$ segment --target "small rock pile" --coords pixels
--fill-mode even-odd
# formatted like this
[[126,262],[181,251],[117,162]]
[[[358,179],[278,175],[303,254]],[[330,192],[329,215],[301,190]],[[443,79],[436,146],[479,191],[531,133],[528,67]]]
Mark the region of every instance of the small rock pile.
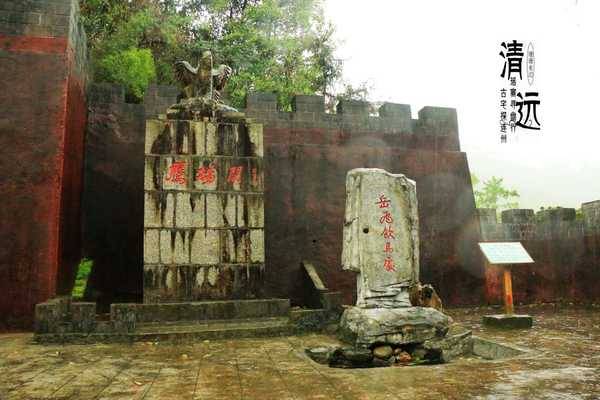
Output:
[[452,334],[442,339],[428,340],[422,343],[401,344],[377,343],[369,347],[353,346],[326,346],[306,349],[306,354],[315,362],[337,368],[365,368],[445,363],[456,357],[471,354],[472,348],[471,331],[465,331],[460,333]]

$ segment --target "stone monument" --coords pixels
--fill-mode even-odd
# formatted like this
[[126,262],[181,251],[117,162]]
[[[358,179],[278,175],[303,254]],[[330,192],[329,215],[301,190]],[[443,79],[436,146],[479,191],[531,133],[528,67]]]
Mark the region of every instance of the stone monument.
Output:
[[448,316],[433,308],[413,306],[410,301],[410,288],[419,284],[419,234],[416,189],[416,183],[400,174],[392,174],[381,169],[358,168],[348,172],[346,180],[346,206],[343,239],[342,265],[344,269],[357,272],[357,305],[344,310],[340,326],[343,337],[358,346],[370,346],[383,343],[394,345],[417,343],[445,335],[451,320]]
[[220,92],[232,70],[224,65],[213,70],[211,52],[205,52],[197,69],[182,61],[176,63],[176,75],[182,84],[183,90],[180,101],[168,110],[166,117],[147,121],[145,149],[144,291],[144,303],[192,301],[214,299],[239,299],[259,297],[264,260],[264,205],[262,125],[254,123],[236,110],[222,103]]

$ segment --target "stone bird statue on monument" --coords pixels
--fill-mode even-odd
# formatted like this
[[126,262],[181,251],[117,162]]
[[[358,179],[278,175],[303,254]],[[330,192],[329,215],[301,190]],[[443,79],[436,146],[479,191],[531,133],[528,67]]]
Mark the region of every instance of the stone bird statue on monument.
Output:
[[202,55],[198,65],[195,69],[188,61],[177,61],[175,64],[175,75],[177,80],[183,87],[182,94],[184,98],[204,97],[219,102],[221,101],[221,93],[232,73],[232,68],[226,65],[222,64],[215,68],[213,68],[212,52],[206,50]]
[[204,51],[200,58],[198,66],[194,68],[188,61],[177,61],[174,65],[174,74],[176,79],[181,85],[182,91],[177,99],[177,103],[171,106],[167,112],[167,117],[177,119],[195,119],[218,116],[230,118],[241,118],[245,115],[234,108],[224,104],[221,99],[221,93],[233,72],[231,67],[223,64],[213,69],[213,60],[211,51]]

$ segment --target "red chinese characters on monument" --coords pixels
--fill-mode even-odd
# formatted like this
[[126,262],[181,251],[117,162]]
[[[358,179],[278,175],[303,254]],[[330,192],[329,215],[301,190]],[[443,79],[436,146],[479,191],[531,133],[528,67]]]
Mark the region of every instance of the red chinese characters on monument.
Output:
[[169,167],[165,180],[172,183],[184,185],[186,184],[186,175],[185,177],[186,161],[174,161]]
[[384,209],[382,215],[379,220],[380,224],[385,226],[383,230],[382,235],[386,241],[385,243],[384,252],[386,256],[383,267],[388,272],[396,271],[393,260],[390,254],[394,252],[392,246],[391,239],[395,239],[394,232],[392,228],[393,218],[389,210],[385,210],[390,208],[391,204],[390,200],[386,198],[385,194],[381,194],[378,201],[376,203],[380,209]]
[[230,167],[228,171],[227,182],[233,184],[237,183],[241,183],[243,170],[243,166],[232,166],[234,167]]
[[204,165],[197,170],[195,178],[195,181],[199,182],[206,185],[214,183],[216,178],[216,169],[212,163],[209,165]]

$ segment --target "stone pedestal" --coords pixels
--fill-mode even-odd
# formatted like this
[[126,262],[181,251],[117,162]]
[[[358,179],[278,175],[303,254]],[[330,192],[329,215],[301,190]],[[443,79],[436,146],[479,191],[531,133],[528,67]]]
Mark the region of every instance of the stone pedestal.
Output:
[[144,272],[144,302],[175,302],[208,299],[234,299],[259,297],[264,266],[264,202],[262,125],[249,123],[242,119],[237,122],[223,122],[180,120],[148,120],[146,127],[145,161]]
[[528,329],[532,327],[533,323],[533,319],[530,315],[514,314],[499,314],[495,315],[487,315],[483,317],[483,325],[488,327],[506,329]]
[[446,315],[432,308],[416,307],[388,308],[373,308],[367,309],[359,307],[351,307],[344,312],[340,324],[342,340],[364,347],[377,343],[383,343],[395,345],[401,345],[415,343],[422,343],[428,340],[446,336],[451,319]]
[[446,334],[451,318],[432,308],[412,307],[409,296],[409,288],[419,282],[419,241],[416,187],[415,182],[400,174],[392,174],[380,169],[358,168],[348,172],[346,182],[346,206],[342,263],[344,269],[357,272],[357,306],[345,310],[340,325],[343,339],[360,346],[370,346],[376,343],[399,345],[423,342]]

